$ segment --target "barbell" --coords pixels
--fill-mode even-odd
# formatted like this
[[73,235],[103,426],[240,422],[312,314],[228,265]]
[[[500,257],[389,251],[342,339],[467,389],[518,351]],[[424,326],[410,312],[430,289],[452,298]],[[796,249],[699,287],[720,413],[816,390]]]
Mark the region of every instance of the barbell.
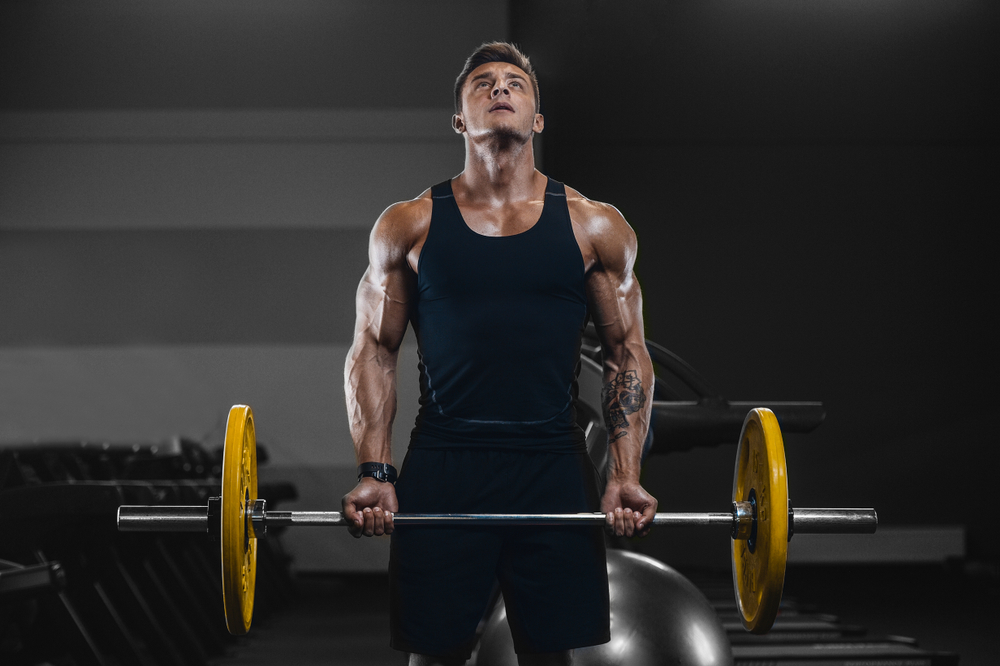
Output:
[[[718,513],[656,513],[652,525],[715,525],[728,528],[732,538],[732,568],[734,588],[744,627],[753,633],[766,633],[772,626],[780,604],[787,556],[787,543],[795,533],[874,533],[878,524],[875,509],[813,508],[791,508],[788,500],[786,467],[781,431],[775,414],[766,408],[754,408],[746,415],[739,441],[733,482],[731,510]],[[348,526],[348,520],[338,511],[268,511],[265,500],[257,497],[256,444],[253,414],[247,405],[234,405],[229,413],[225,437],[220,498],[210,498],[206,506],[119,506],[117,520],[120,532],[208,532],[219,537],[221,552],[221,572],[226,623],[230,632],[239,635],[247,633],[252,621],[256,568],[256,541],[270,527],[315,526]],[[394,524],[404,529],[412,525],[557,526],[606,523],[604,513],[551,514],[398,514],[393,515]]]

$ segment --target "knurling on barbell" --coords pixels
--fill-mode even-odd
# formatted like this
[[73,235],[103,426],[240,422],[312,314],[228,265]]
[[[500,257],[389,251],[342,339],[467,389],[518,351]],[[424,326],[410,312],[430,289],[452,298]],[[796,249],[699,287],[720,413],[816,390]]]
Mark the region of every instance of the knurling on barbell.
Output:
[[[653,525],[727,525],[732,535],[732,565],[734,589],[744,628],[755,633],[765,633],[771,628],[780,604],[787,558],[787,544],[794,531],[817,533],[873,533],[878,525],[875,509],[791,509],[788,500],[786,467],[780,427],[772,411],[758,407],[747,414],[740,437],[734,473],[731,511],[726,513],[656,513]],[[225,616],[229,632],[244,635],[251,626],[254,598],[257,538],[270,526],[348,526],[348,522],[339,511],[266,511],[266,503],[257,497],[256,447],[253,413],[247,405],[236,405],[230,410],[224,445],[221,497],[210,499],[208,506],[120,506],[117,523],[120,531],[215,531],[219,536]],[[604,524],[604,513],[576,514],[394,514],[396,527],[412,525],[535,525]]]

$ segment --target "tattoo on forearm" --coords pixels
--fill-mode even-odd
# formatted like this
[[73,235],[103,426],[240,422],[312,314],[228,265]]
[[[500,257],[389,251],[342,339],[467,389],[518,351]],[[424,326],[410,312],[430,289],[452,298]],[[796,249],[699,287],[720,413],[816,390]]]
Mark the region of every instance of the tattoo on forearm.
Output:
[[605,384],[602,390],[602,401],[605,420],[609,434],[609,443],[627,435],[630,424],[625,416],[639,411],[645,406],[646,397],[641,382],[635,370],[630,370],[623,373],[619,373],[613,380]]

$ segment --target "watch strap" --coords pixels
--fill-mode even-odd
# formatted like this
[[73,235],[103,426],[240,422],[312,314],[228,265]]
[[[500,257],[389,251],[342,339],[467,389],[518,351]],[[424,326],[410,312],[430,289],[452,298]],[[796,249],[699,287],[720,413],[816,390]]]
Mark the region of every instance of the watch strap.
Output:
[[397,476],[397,470],[391,465],[387,463],[366,462],[359,465],[357,469],[359,482],[363,477],[371,477],[381,482],[395,483]]

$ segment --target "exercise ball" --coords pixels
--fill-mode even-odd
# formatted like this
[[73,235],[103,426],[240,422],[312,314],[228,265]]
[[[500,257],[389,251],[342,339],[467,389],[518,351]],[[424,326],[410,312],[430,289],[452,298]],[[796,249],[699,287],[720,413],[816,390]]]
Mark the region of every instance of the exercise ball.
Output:
[[[706,598],[692,583],[666,564],[645,555],[618,550],[609,550],[607,554],[611,619],[611,640],[606,644],[574,649],[574,666],[731,666],[733,662],[729,640],[714,610]],[[485,624],[476,653],[475,666],[517,666],[517,661],[502,599]]]

